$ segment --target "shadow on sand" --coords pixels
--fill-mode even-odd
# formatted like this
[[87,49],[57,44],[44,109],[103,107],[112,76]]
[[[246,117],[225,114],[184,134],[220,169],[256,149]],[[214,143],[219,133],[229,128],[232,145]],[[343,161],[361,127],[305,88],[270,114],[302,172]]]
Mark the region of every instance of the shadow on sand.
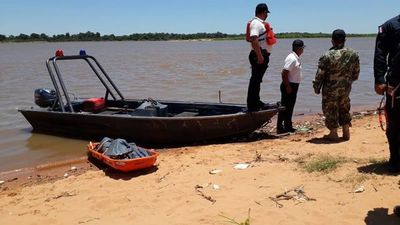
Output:
[[341,138],[336,141],[333,141],[322,137],[318,138],[319,137],[315,137],[308,140],[307,141],[308,143],[317,144],[334,144],[339,143],[347,141],[343,139],[341,139]]
[[122,172],[114,169],[110,167],[104,163],[92,157],[88,157],[88,161],[96,167],[104,172],[106,176],[116,180],[130,180],[130,179],[155,172],[159,169],[156,165],[152,167],[144,169],[132,171],[130,172]]
[[387,170],[388,162],[381,162],[377,163],[374,163],[367,165],[359,167],[356,169],[361,173],[373,174],[382,175],[395,176],[400,174],[400,173],[392,173]]
[[375,208],[372,210],[368,211],[367,215],[364,220],[365,224],[368,225],[399,225],[400,223],[400,218],[398,217],[394,214],[389,215],[388,213],[389,209],[387,208]]
[[267,132],[261,131],[260,132],[256,131],[248,135],[244,135],[240,136],[223,138],[211,140],[195,142],[191,143],[180,143],[172,144],[174,143],[166,144],[157,144],[141,143],[137,143],[139,146],[147,148],[154,148],[159,150],[172,148],[189,147],[202,146],[207,145],[222,144],[245,143],[253,142],[263,140],[268,140],[279,139],[280,137],[281,136],[271,134]]

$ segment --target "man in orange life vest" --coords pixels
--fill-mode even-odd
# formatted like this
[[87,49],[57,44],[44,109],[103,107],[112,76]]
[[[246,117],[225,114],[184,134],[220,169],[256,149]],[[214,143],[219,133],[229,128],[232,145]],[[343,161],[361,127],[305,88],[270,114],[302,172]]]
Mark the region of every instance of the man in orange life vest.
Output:
[[269,61],[269,57],[272,46],[267,44],[268,30],[265,21],[268,16],[269,11],[268,7],[265,3],[261,3],[256,6],[255,13],[255,17],[249,22],[246,33],[246,38],[251,44],[252,49],[249,55],[249,59],[251,66],[251,76],[248,88],[247,103],[248,111],[257,111],[261,109],[265,104],[260,100],[260,85],[265,72],[268,66]]

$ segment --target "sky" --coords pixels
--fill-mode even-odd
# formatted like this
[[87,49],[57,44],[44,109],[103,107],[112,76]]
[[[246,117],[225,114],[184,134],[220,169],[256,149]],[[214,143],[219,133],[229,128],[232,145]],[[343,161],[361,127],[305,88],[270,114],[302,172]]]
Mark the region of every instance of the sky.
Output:
[[317,32],[330,33],[337,28],[343,29],[348,33],[376,33],[379,25],[391,18],[400,14],[400,0],[271,0],[267,1],[251,0],[137,0],[0,0],[0,34],[7,35],[13,35],[37,33],[44,33],[48,35],[71,33],[75,34],[88,31],[98,32],[102,35],[109,34],[122,35],[136,33],[160,32],[188,34],[202,32],[212,33],[219,32],[230,34],[237,34],[244,33],[247,21],[254,16],[255,5],[262,2],[267,3],[270,11],[267,21],[270,22],[276,33],[285,32]]

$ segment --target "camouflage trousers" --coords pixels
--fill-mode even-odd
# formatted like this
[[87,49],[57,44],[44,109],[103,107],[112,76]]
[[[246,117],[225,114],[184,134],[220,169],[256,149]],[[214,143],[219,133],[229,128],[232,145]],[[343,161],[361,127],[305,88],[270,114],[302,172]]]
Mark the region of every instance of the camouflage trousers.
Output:
[[350,99],[348,95],[344,95],[342,96],[323,96],[322,99],[322,110],[325,117],[325,124],[327,128],[331,130],[332,129],[351,123],[350,106]]

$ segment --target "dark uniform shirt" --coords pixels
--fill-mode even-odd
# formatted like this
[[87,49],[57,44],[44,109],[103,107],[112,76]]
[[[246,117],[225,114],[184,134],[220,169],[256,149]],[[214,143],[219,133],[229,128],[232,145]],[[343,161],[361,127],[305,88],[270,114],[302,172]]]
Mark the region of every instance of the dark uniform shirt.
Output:
[[385,84],[385,75],[387,71],[386,81],[391,85],[395,86],[400,83],[400,15],[389,20],[379,27],[379,31],[376,40],[376,44],[374,62],[374,70],[375,84]]

